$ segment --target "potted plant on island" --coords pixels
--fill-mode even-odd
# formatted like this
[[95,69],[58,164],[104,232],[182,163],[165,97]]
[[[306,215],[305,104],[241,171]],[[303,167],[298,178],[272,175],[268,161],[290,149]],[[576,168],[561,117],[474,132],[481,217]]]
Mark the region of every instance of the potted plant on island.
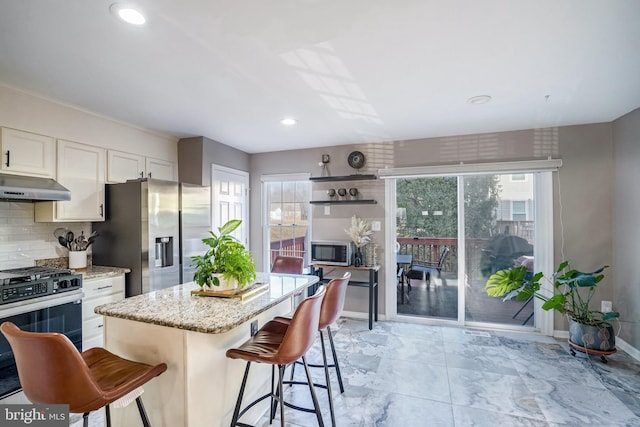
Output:
[[546,310],[555,310],[569,318],[569,341],[571,352],[575,355],[574,349],[590,354],[600,355],[603,362],[607,362],[604,356],[615,352],[615,336],[612,325],[606,321],[619,317],[619,313],[614,311],[604,312],[590,308],[590,303],[596,291],[597,286],[605,276],[601,273],[609,266],[604,266],[592,272],[583,272],[570,268],[569,261],[563,261],[558,267],[551,280],[557,292],[550,297],[540,292],[543,272],[532,274],[525,266],[521,266],[499,271],[490,276],[486,282],[485,289],[488,295],[508,300],[514,298],[521,301],[534,297],[543,301],[542,308]]
[[241,242],[230,234],[240,226],[242,220],[233,219],[218,228],[219,235],[210,230],[211,237],[202,240],[210,249],[204,255],[192,257],[196,270],[194,274],[194,280],[204,291],[207,287],[211,289],[216,286],[218,290],[231,290],[243,287],[256,280],[256,267],[250,253]]

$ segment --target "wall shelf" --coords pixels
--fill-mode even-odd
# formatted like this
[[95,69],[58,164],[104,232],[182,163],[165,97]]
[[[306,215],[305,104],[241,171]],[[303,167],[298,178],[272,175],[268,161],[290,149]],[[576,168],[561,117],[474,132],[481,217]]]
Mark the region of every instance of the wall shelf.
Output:
[[310,177],[309,180],[316,182],[328,182],[345,181],[368,180],[372,180],[377,179],[377,176],[372,174],[352,174],[354,175],[340,176],[330,176],[314,177]]
[[311,201],[308,203],[313,204],[377,204],[376,200],[367,199],[364,199],[360,200],[317,200]]

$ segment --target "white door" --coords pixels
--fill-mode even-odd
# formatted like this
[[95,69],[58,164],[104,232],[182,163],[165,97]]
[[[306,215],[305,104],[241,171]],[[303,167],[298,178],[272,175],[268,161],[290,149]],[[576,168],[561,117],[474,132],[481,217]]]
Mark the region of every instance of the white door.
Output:
[[217,165],[212,165],[212,197],[213,229],[214,231],[231,219],[238,219],[242,220],[241,226],[234,232],[234,236],[249,249],[248,234],[249,229],[248,216],[248,199],[249,177],[248,172],[233,169]]

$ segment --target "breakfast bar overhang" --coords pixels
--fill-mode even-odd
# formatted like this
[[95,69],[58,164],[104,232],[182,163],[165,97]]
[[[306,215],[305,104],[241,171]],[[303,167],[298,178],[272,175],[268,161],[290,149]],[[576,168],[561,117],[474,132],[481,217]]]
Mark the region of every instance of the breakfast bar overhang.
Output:
[[[276,316],[294,311],[294,300],[305,295],[308,287],[318,282],[318,277],[310,275],[273,274],[259,273],[257,282],[269,283],[263,292],[246,299],[212,297],[192,295],[191,291],[200,289],[193,282],[133,297],[117,302],[97,307],[95,311],[105,317],[105,348],[121,356],[149,364],[164,362],[169,366],[164,374],[145,385],[143,399],[153,427],[221,426],[229,424],[244,370],[244,362],[226,359],[225,350],[239,345],[251,336],[251,322],[257,321],[259,327]],[[251,376],[256,380],[248,382],[246,398],[248,402],[269,388],[270,367],[258,365],[253,369],[265,371],[261,374]],[[140,419],[134,404],[123,408],[112,408],[111,413],[113,425],[122,427],[136,425]],[[256,407],[253,416],[258,417],[263,409]]]

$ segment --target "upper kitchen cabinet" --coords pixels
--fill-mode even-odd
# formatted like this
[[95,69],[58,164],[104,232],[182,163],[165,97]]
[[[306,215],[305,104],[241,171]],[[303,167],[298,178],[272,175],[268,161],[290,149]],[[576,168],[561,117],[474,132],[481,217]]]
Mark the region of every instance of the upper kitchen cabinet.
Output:
[[39,202],[35,204],[35,222],[42,222],[103,221],[104,220],[105,186],[105,149],[98,147],[62,140],[58,140],[57,149],[57,181],[71,191],[71,200],[59,202]]
[[163,180],[176,181],[175,172],[175,163],[173,162],[147,157],[146,160],[146,176],[150,178]]
[[0,141],[2,149],[2,161],[1,170],[5,173],[51,178],[55,178],[55,139],[51,137],[3,127],[1,130]]
[[175,181],[175,163],[172,162],[114,150],[108,150],[107,155],[107,182],[112,183],[125,182],[131,179],[136,179],[145,177],[164,180]]
[[112,150],[107,150],[107,183],[114,183],[125,182],[131,179],[143,178],[145,174],[145,157],[140,155]]

